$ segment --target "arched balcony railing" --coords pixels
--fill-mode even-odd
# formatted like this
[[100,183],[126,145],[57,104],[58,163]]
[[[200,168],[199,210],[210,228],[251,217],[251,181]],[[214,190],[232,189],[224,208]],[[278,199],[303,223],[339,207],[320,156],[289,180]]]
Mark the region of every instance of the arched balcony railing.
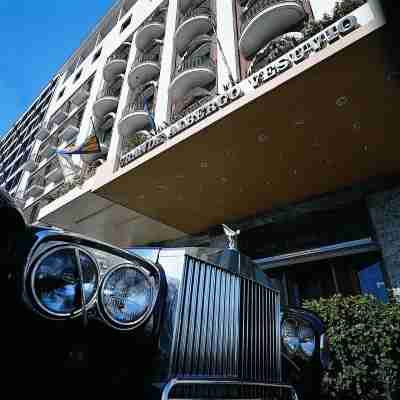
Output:
[[151,45],[154,40],[160,39],[164,36],[165,28],[165,22],[167,11],[165,8],[147,18],[137,32],[135,42],[137,48],[143,52],[147,50]]
[[134,62],[131,69],[128,79],[130,87],[134,89],[139,85],[143,84],[158,77],[160,72],[161,50],[161,46],[156,46],[148,52],[144,53],[139,53]]
[[249,1],[245,7],[242,16],[241,34],[239,41],[239,46],[242,53],[247,58],[252,56],[270,41],[275,38],[298,27],[307,18],[307,15],[302,0],[257,0],[253,1]]
[[125,73],[130,50],[130,42],[126,42],[122,47],[115,52],[109,56],[104,67],[103,76],[105,81],[110,82],[117,78],[121,74]]
[[206,68],[212,70],[216,74],[216,64],[210,55],[205,55],[203,56],[190,56],[185,59],[176,67],[175,72],[173,77],[176,77],[182,73],[189,70],[201,68]]
[[116,110],[118,106],[120,93],[121,89],[122,80],[119,80],[112,85],[108,85],[101,90],[98,94],[95,102],[93,106],[93,110],[94,114],[98,119],[103,120],[104,116],[111,112]]
[[200,107],[210,101],[213,97],[213,93],[207,91],[203,89],[203,93],[198,96],[194,96],[189,99],[187,103],[183,102],[180,107],[176,107],[172,115],[172,122],[175,122],[183,118],[187,115],[193,112]]
[[199,7],[191,8],[184,13],[180,15],[177,29],[175,33],[175,46],[178,53],[182,54],[186,51],[189,44],[198,36],[208,34],[213,30],[214,18],[214,14],[211,8],[207,6],[201,6]]
[[303,39],[304,35],[298,32],[294,32],[282,35],[271,41],[261,50],[257,53],[249,65],[247,73],[247,77],[248,76],[255,73],[264,67],[273,62],[285,54],[299,45]]
[[131,94],[132,98],[128,103],[122,113],[122,117],[118,126],[120,135],[124,137],[133,134],[138,131],[152,129],[152,123],[155,107],[155,101],[156,93],[155,85],[151,84],[149,85],[145,85]]

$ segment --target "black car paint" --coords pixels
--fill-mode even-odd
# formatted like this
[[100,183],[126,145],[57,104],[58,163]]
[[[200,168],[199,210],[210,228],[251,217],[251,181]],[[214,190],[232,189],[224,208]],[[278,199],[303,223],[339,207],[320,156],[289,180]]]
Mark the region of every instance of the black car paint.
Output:
[[[38,248],[47,240],[69,242],[76,245],[93,247],[122,257],[128,260],[133,256],[128,252],[91,239],[52,228],[26,226],[21,213],[11,198],[0,192],[0,221],[6,225],[5,236],[1,242],[1,278],[3,290],[3,304],[7,304],[3,319],[4,345],[3,358],[8,368],[5,386],[15,387],[14,380],[17,376],[24,382],[19,391],[27,390],[31,393],[39,394],[43,397],[52,396],[61,389],[64,395],[130,395],[135,392],[135,398],[159,399],[162,385],[154,384],[154,376],[158,374],[159,366],[166,362],[166,355],[156,335],[148,335],[149,327],[130,332],[120,332],[105,325],[95,318],[84,328],[81,318],[65,321],[46,320],[32,310],[24,297],[23,276],[31,257],[36,255]],[[282,358],[283,380],[291,382],[303,398],[313,398],[318,394],[320,385],[321,367],[319,360],[319,342],[312,361],[307,362],[301,359],[289,360],[287,356]],[[300,316],[308,321],[319,335],[324,331],[323,325],[317,316],[305,310],[287,308],[282,310],[285,316]],[[174,306],[174,297],[171,292],[159,306],[160,318]]]

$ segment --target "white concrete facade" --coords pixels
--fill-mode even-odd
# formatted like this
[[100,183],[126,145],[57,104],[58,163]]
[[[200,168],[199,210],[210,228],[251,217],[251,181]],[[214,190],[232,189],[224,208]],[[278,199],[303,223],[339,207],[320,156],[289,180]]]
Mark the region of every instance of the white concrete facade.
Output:
[[[132,88],[129,87],[128,76],[139,50],[135,46],[136,34],[146,20],[162,6],[167,7],[163,40],[160,74],[158,80],[154,119],[156,125],[161,131],[164,123],[172,124],[171,117],[172,102],[169,93],[175,66],[178,58],[174,43],[175,33],[179,24],[181,0],[163,0],[118,1],[88,38],[59,72],[60,78],[46,110],[45,123],[49,123],[56,113],[60,110],[85,82],[93,78],[89,96],[85,101],[84,110],[75,144],[80,146],[93,132],[93,107],[104,84],[103,72],[108,59],[127,40],[132,39],[125,73],[123,78],[113,125],[107,156],[97,169],[94,175],[73,189],[73,194],[69,193],[63,182],[44,182],[43,192],[38,196],[25,198],[25,208],[29,211],[37,204],[38,220],[57,224],[59,220],[52,216],[65,212],[72,221],[76,207],[64,208],[75,199],[90,201],[94,207],[88,207],[87,215],[79,215],[78,221],[86,220],[82,233],[90,233],[91,229],[99,239],[109,238],[105,233],[108,227],[94,220],[92,228],[86,223],[90,214],[117,207],[116,215],[121,215],[121,207],[108,202],[104,207],[103,200],[93,193],[94,189],[113,180],[139,163],[151,162],[151,158],[179,140],[175,138],[164,143],[121,169],[120,163],[122,152],[122,139],[118,128]],[[255,89],[251,84],[251,77],[244,77],[241,68],[240,52],[238,48],[239,22],[236,0],[210,0],[216,23],[217,38],[213,37],[217,50],[215,89],[215,95],[224,93],[231,72],[235,84],[244,93],[244,97],[232,107],[221,110],[188,130],[189,133],[216,121],[237,107],[244,105],[265,91],[266,87]],[[141,226],[140,230],[147,231],[151,229],[166,233],[158,238],[176,238],[185,234],[137,213],[129,219],[133,223],[114,235],[121,236],[120,242],[127,246],[133,240],[143,243],[149,240],[145,234],[141,237],[127,234],[128,230],[133,230]],[[379,0],[371,0],[355,12],[359,25],[371,25],[371,30],[376,29],[385,23]],[[334,1],[308,0],[316,20],[333,10]],[[322,59],[317,56],[314,60],[295,67],[276,78],[276,82],[284,82]],[[50,159],[41,161],[38,169],[32,173],[26,173],[21,182],[23,189],[27,188],[28,181],[43,174]],[[42,142],[38,140],[33,144],[33,154],[44,148]],[[100,34],[112,19],[114,25],[104,37]],[[72,160],[76,165],[83,166],[79,156],[73,156]],[[7,138],[0,144],[4,148],[11,144],[11,139]],[[72,224],[62,226],[72,229],[79,229],[79,224]],[[63,121],[50,134],[62,128]],[[52,196],[51,194],[59,189],[61,194]],[[268,84],[269,90],[274,87],[274,83]],[[354,40],[361,39],[354,32]],[[85,49],[91,43],[90,51]],[[122,239],[122,232],[128,239]],[[330,57],[329,51],[324,57]],[[113,218],[108,215],[107,221]],[[97,208],[96,203],[102,204]],[[340,43],[336,47],[340,49]]]

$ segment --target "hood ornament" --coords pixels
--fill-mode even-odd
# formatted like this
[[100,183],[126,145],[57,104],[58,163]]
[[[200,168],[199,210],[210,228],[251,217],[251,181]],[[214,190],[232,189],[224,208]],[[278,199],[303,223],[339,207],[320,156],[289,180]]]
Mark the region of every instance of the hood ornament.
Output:
[[226,225],[224,223],[222,226],[224,230],[224,232],[228,240],[229,244],[229,249],[238,251],[238,238],[240,234],[240,230],[237,230],[235,231]]

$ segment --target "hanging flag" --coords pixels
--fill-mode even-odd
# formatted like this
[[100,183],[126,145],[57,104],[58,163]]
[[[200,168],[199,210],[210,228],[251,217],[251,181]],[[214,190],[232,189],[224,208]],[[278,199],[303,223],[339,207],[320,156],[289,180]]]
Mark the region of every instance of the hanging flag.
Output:
[[58,150],[57,153],[60,155],[70,155],[93,154],[100,153],[102,152],[100,144],[98,139],[96,135],[90,135],[83,144],[79,146],[71,145],[66,147],[66,148]]
[[153,130],[156,131],[156,126],[153,113],[151,111],[149,105],[149,97],[145,97],[144,100],[144,111],[148,114],[149,118],[150,124]]

